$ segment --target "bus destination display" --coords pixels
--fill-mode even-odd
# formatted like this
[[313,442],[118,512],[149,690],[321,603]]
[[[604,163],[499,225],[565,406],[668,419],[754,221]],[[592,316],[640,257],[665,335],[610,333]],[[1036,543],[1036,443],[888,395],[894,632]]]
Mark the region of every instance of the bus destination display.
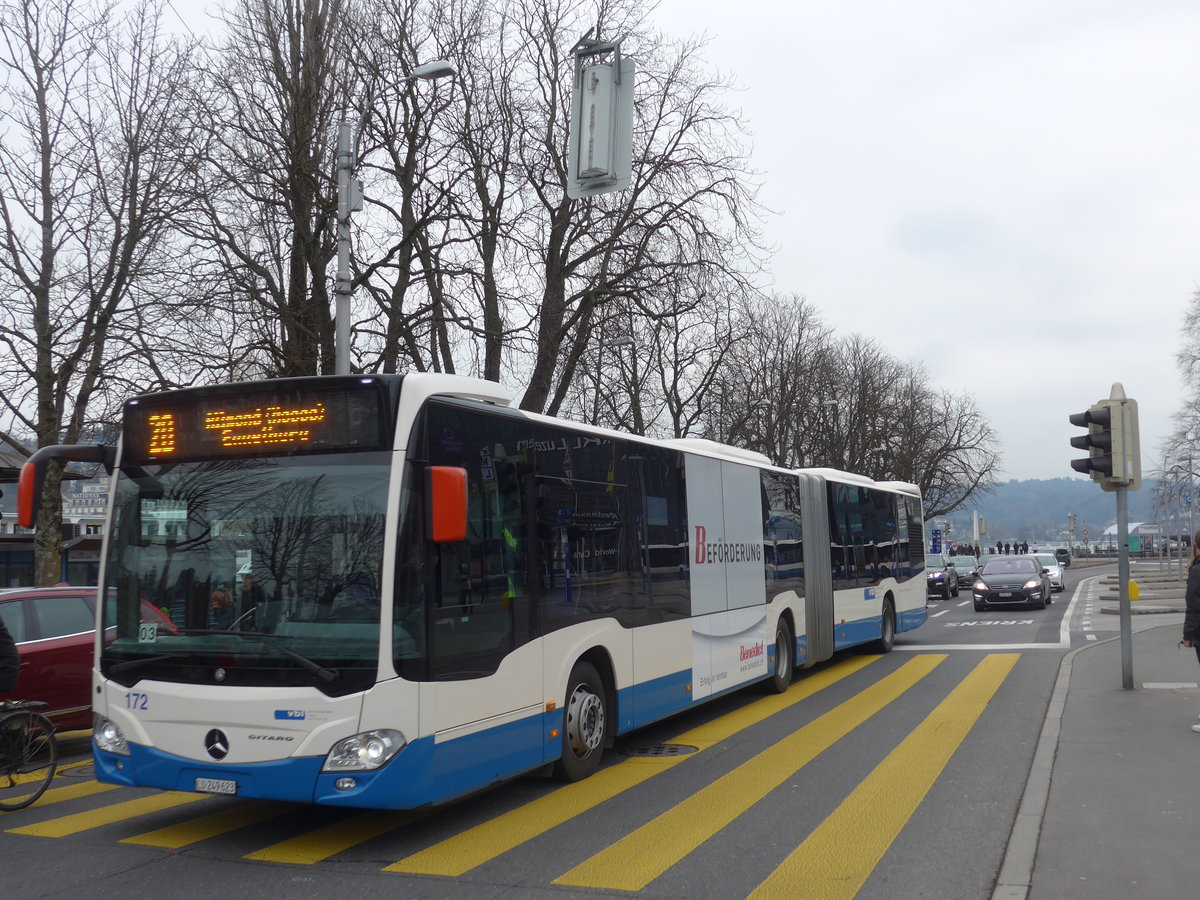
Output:
[[369,385],[351,387],[293,387],[268,393],[260,392],[234,394],[211,389],[133,400],[126,407],[126,461],[148,463],[197,458],[381,449],[384,445],[384,420],[381,391]]

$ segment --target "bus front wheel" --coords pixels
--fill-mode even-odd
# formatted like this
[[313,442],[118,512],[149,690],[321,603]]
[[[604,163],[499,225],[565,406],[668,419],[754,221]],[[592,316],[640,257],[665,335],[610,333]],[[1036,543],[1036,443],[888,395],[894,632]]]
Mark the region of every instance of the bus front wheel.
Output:
[[588,777],[598,769],[603,751],[608,739],[608,715],[605,687],[595,667],[588,662],[580,661],[573,668],[568,685],[562,733],[562,754],[555,766],[555,775],[564,781],[575,782]]
[[788,621],[781,616],[777,624],[775,643],[776,647],[774,665],[771,676],[761,683],[764,693],[783,693],[791,683],[793,671],[793,657],[794,643]]
[[896,626],[895,614],[891,601],[885,601],[882,612],[881,627],[881,636],[878,640],[876,646],[878,651],[884,653],[890,652],[894,645]]

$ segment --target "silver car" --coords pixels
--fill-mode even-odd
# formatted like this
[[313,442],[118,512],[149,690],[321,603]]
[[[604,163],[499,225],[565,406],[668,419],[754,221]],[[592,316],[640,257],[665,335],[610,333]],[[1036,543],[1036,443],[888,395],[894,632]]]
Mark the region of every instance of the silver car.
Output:
[[977,576],[979,565],[975,557],[967,555],[955,555],[949,557],[949,561],[956,571],[960,587],[972,585]]
[[1052,592],[1063,592],[1065,588],[1062,566],[1056,555],[1052,552],[1039,552],[1032,555],[1042,567],[1047,569]]

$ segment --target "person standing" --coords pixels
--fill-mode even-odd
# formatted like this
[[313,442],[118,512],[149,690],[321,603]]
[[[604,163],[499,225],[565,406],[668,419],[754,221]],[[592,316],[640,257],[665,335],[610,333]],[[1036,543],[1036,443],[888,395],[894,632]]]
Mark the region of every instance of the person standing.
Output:
[[14,640],[7,628],[2,617],[0,617],[0,693],[6,693],[13,690],[17,682],[20,669],[19,654]]
[[[1183,626],[1182,645],[1194,649],[1200,662],[1200,565],[1196,564],[1200,556],[1200,530],[1193,535],[1192,548],[1192,559],[1189,567],[1185,597],[1186,609]],[[1191,725],[1193,732],[1200,733],[1200,723]]]

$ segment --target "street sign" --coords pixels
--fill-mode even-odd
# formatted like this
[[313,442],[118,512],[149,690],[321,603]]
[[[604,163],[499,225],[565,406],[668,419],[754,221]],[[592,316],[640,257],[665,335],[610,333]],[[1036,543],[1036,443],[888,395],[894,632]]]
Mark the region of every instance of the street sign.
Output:
[[[1087,528],[1082,531],[1083,536],[1085,539],[1089,536],[1089,532]],[[1086,544],[1086,539],[1085,542]]]

